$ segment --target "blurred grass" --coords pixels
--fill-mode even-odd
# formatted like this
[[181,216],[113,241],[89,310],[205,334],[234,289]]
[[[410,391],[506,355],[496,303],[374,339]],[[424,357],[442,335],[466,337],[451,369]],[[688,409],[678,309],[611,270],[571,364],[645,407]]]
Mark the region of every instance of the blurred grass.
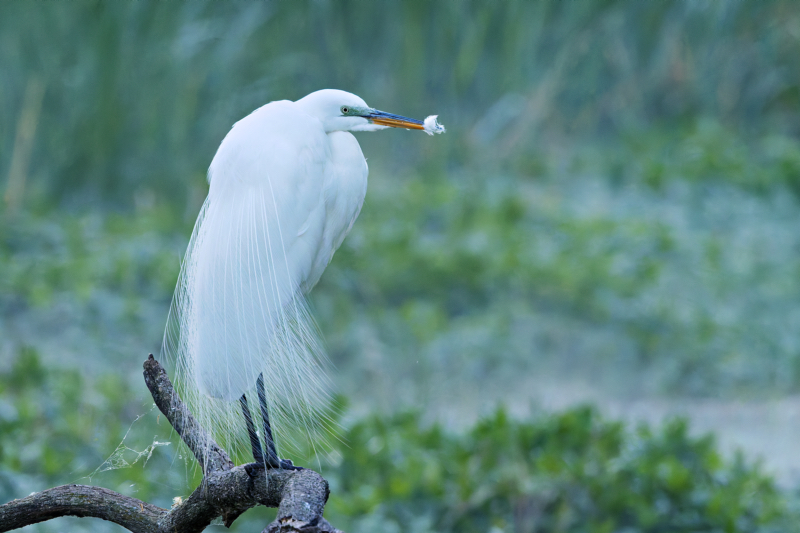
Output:
[[370,104],[415,116],[438,112],[454,133],[439,140],[435,150],[419,136],[397,135],[363,136],[374,159],[378,152],[406,153],[401,167],[432,168],[431,157],[448,167],[472,165],[477,161],[514,168],[574,138],[613,139],[622,132],[632,136],[661,124],[688,126],[709,116],[748,144],[768,132],[796,134],[798,106],[797,9],[792,1],[703,3],[699,2],[513,2],[495,3],[363,2],[140,3],[54,2],[32,7],[25,1],[4,2],[0,36],[0,62],[5,70],[0,86],[0,159],[8,165],[18,145],[16,141],[21,109],[37,108],[38,85],[44,88],[27,174],[26,206],[47,199],[51,203],[88,206],[97,201],[129,206],[146,197],[185,205],[190,188],[198,186],[218,143],[234,121],[269,100],[298,97],[324,86],[347,88],[365,97]]
[[[147,352],[157,352],[179,263],[206,190],[205,171],[229,125],[262,104],[332,86],[354,92],[379,109],[420,117],[437,112],[449,133],[434,138],[397,131],[358,136],[372,169],[364,211],[311,297],[334,363],[338,390],[375,410],[427,405],[426,423],[445,406],[462,406],[466,419],[493,408],[492,398],[525,401],[530,377],[582,376],[621,393],[770,397],[797,392],[800,381],[800,141],[800,55],[800,11],[794,1],[742,2],[356,2],[42,2],[11,0],[0,5],[0,371],[12,384],[0,391],[0,418],[13,412],[21,440],[0,439],[8,497],[88,474],[112,451],[132,420],[150,408],[140,382],[140,364]],[[136,483],[150,499],[164,498],[190,475],[174,466],[107,474],[119,490]],[[411,446],[434,443],[403,416],[392,420]],[[542,500],[565,510],[566,525],[575,509],[555,491]],[[133,429],[142,450],[153,441],[150,421]],[[447,444],[445,456],[479,437],[469,434]],[[47,387],[52,368],[64,372],[63,382]],[[404,525],[395,509],[371,509]],[[567,413],[591,427],[594,415]],[[352,431],[379,431],[374,420]],[[749,530],[726,522],[719,531]],[[38,428],[55,425],[55,438]],[[169,460],[160,448],[152,460]]]

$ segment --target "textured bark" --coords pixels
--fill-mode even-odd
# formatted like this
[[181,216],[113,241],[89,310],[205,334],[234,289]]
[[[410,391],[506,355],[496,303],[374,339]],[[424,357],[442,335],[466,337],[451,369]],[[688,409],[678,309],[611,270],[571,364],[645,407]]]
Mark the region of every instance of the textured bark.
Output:
[[168,510],[104,488],[81,485],[65,485],[46,490],[0,506],[0,533],[62,516],[95,517],[114,522],[136,533],[200,532],[219,516],[228,526],[247,509],[259,505],[279,508],[277,519],[266,527],[264,533],[341,533],[321,517],[329,493],[328,484],[318,473],[307,469],[293,471],[234,466],[228,455],[197,422],[177,395],[163,367],[150,355],[144,366],[145,381],[156,404],[192,452],[205,473],[200,486],[181,504]]
[[145,382],[157,406],[192,452],[199,463],[204,472],[217,472],[231,469],[234,465],[227,453],[221,449],[206,430],[199,425],[175,391],[164,369],[151,354],[144,364],[144,376]]
[[62,485],[11,502],[0,507],[0,531],[6,531],[63,516],[95,517],[114,522],[134,532],[157,531],[154,527],[167,511],[155,506],[104,488],[81,485]]

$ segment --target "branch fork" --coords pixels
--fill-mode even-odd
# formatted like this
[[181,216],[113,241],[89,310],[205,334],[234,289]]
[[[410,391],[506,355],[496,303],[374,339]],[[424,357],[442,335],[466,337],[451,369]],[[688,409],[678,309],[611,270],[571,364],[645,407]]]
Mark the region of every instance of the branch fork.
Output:
[[317,473],[310,469],[295,470],[249,469],[245,466],[235,466],[228,455],[199,424],[175,391],[164,369],[151,354],[144,364],[144,378],[156,404],[193,454],[204,472],[203,481],[187,499],[168,510],[104,488],[84,485],[63,485],[0,505],[0,533],[62,516],[95,517],[114,522],[135,533],[172,533],[176,531],[191,533],[202,531],[220,516],[228,528],[244,511],[259,505],[278,508],[277,518],[261,533],[342,533],[329,524],[322,516],[329,493],[328,483]]

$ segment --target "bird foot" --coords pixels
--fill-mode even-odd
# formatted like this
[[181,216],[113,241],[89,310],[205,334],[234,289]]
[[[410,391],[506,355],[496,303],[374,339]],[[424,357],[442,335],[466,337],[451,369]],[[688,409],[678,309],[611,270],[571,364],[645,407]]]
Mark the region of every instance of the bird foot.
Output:
[[244,467],[248,475],[252,478],[258,476],[260,472],[266,469],[273,470],[303,470],[303,467],[293,465],[292,461],[287,459],[277,459],[267,463],[259,462],[255,462],[244,465]]

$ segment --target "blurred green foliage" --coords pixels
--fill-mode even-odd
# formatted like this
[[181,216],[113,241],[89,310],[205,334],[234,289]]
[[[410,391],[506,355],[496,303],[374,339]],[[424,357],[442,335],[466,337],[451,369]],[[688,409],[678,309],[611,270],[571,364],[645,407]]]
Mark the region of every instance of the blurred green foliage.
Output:
[[135,300],[144,296],[163,298],[171,293],[176,283],[180,249],[184,244],[181,239],[171,250],[169,238],[158,234],[174,223],[175,216],[166,209],[149,211],[141,216],[131,217],[112,213],[99,216],[70,216],[66,213],[60,214],[57,219],[20,216],[0,221],[0,230],[4,236],[0,254],[4,275],[0,281],[0,292],[9,297],[14,297],[24,304],[46,309],[58,294],[71,293],[84,303],[98,290],[104,290]]
[[349,446],[341,448],[340,462],[333,472],[325,472],[333,487],[327,513],[349,531],[454,531],[465,532],[510,531],[582,531],[601,532],[624,531],[775,531],[796,528],[785,501],[769,479],[741,459],[722,460],[710,437],[689,437],[685,421],[674,420],[655,431],[641,425],[635,432],[602,419],[591,408],[578,408],[556,415],[522,422],[510,420],[502,410],[484,419],[464,435],[455,437],[437,426],[421,428],[419,415],[407,412],[388,419],[377,417],[358,423],[346,433]]
[[[798,239],[785,229],[795,225],[800,169],[797,9],[795,2],[457,2],[43,3],[33,10],[27,2],[13,0],[0,6],[0,171],[8,171],[0,230],[0,300],[11,345],[65,346],[62,325],[69,320],[95,333],[87,351],[114,352],[116,361],[129,360],[134,344],[156,352],[164,311],[192,223],[205,194],[204,173],[217,145],[232,123],[269,100],[298,97],[323,86],[351,89],[374,106],[415,116],[438,112],[450,133],[433,139],[400,131],[358,136],[373,168],[364,212],[312,297],[336,364],[357,384],[367,372],[384,375],[379,392],[399,374],[406,389],[439,379],[458,354],[470,363],[455,371],[456,386],[486,373],[519,372],[520,365],[549,365],[595,373],[638,370],[642,389],[704,394],[796,391],[800,381],[800,317],[793,311],[800,296]],[[364,370],[365,350],[378,355]]]
[[[186,472],[170,467],[171,455],[165,452],[153,454],[154,460],[144,468],[152,442],[167,442],[173,433],[168,424],[154,415],[145,417],[138,423],[138,417],[153,411],[153,407],[136,401],[123,376],[115,373],[105,373],[97,379],[87,376],[78,369],[58,370],[48,368],[34,349],[22,349],[9,368],[0,374],[0,496],[3,502],[58,484],[98,482],[117,491],[169,506],[170,493],[164,494],[164,485],[179,485],[186,482]],[[139,462],[136,468],[112,469]],[[127,437],[128,428],[135,428],[131,435]]]
[[[499,410],[462,434],[449,433],[437,425],[426,425],[418,412],[403,412],[388,416],[370,416],[342,431],[340,444],[321,458],[320,470],[330,483],[332,492],[325,516],[339,527],[357,533],[377,530],[424,532],[550,531],[735,532],[796,531],[799,517],[768,477],[741,457],[722,459],[711,437],[691,437],[685,421],[674,420],[655,430],[642,426],[633,431],[602,419],[592,408],[579,408],[518,422]],[[27,349],[18,356],[9,372],[0,373],[0,430],[3,436],[0,452],[0,499],[7,500],[26,488],[69,482],[95,482],[168,507],[172,496],[185,496],[199,480],[191,458],[176,457],[175,443],[148,453],[146,438],[169,439],[167,424],[152,412],[137,420],[128,431],[121,422],[143,406],[131,405],[125,383],[113,373],[89,384],[77,371],[64,373],[46,369],[36,353]],[[249,512],[237,521],[234,531],[251,531],[267,523],[269,512]],[[123,436],[127,447],[114,460],[119,469],[105,469],[104,453],[116,448]],[[98,520],[71,520],[60,524],[95,531],[105,528]],[[84,478],[88,465],[103,465],[90,479]],[[7,476],[8,471],[18,472],[22,476]]]
[[[685,420],[674,420],[655,430],[642,425],[634,431],[602,419],[592,408],[578,408],[561,413],[517,422],[500,410],[482,420],[464,434],[451,434],[437,425],[426,425],[417,411],[365,418],[343,431],[339,445],[321,458],[320,469],[332,486],[326,516],[342,529],[358,533],[377,530],[425,532],[550,531],[718,531],[722,532],[797,531],[797,518],[786,499],[758,467],[738,457],[723,460],[711,437],[690,437]],[[21,352],[10,371],[0,374],[0,427],[3,437],[0,452],[0,499],[8,500],[26,487],[71,482],[95,482],[168,507],[170,496],[186,496],[199,479],[191,458],[176,457],[175,442],[150,453],[144,438],[169,439],[167,424],[152,412],[133,423],[130,437],[123,423],[138,406],[131,405],[125,383],[114,373],[90,383],[77,372],[58,372],[46,369],[35,351]],[[237,522],[235,530],[250,531],[266,523],[269,513],[248,513]],[[63,525],[103,529],[98,520],[71,520]],[[104,464],[104,452],[115,449],[124,436],[126,447]],[[93,464],[103,466],[88,479],[78,474]],[[7,476],[9,470],[23,476]]]
[[[800,141],[800,10],[793,0],[725,2],[525,2],[330,1],[274,2],[31,2],[11,0],[0,3],[0,414],[0,495],[5,499],[82,478],[99,468],[124,438],[121,460],[141,462],[132,468],[99,472],[92,481],[166,506],[197,479],[177,448],[158,447],[143,470],[139,453],[170,436],[141,387],[140,365],[148,351],[157,352],[181,258],[206,189],[205,170],[231,124],[260,105],[330,86],[352,91],[379,109],[420,117],[437,112],[449,133],[434,138],[398,131],[358,136],[372,169],[363,213],[310,298],[336,367],[336,384],[358,406],[387,410],[425,405],[430,418],[455,405],[467,419],[499,399],[526,401],[531,377],[588,376],[594,384],[637,393],[773,396],[797,391],[800,384]],[[459,436],[428,425],[416,414],[366,418],[346,430],[346,446],[322,466],[335,487],[328,513],[347,531],[371,531],[384,518],[403,530],[504,531],[792,531],[797,518],[757,467],[718,456],[711,440],[689,437],[682,422],[633,432],[601,419],[589,409],[524,422],[494,414]]]

